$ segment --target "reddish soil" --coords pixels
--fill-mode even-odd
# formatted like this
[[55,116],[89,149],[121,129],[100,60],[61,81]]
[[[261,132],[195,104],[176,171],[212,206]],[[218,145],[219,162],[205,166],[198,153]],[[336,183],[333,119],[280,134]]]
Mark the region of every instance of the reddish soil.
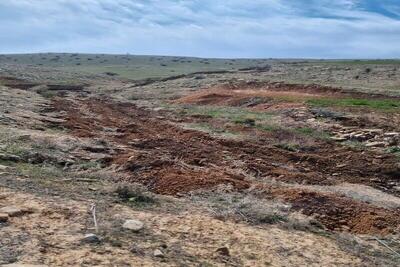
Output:
[[214,105],[248,107],[257,110],[266,110],[270,111],[279,110],[304,108],[306,100],[318,98],[347,98],[345,97],[374,99],[378,98],[387,99],[387,96],[375,94],[369,94],[358,92],[348,92],[338,88],[326,87],[315,85],[302,85],[279,83],[267,83],[262,83],[230,84],[215,87],[195,93],[185,97],[172,101],[172,103],[179,104]]
[[[91,99],[72,101],[58,99],[53,102],[56,110],[66,112],[64,127],[70,129],[74,135],[81,137],[100,138],[120,147],[117,153],[112,154],[109,163],[120,165],[120,170],[126,174],[126,181],[141,182],[157,193],[175,195],[198,189],[208,189],[220,184],[230,184],[238,190],[243,190],[255,184],[262,185],[264,181],[272,178],[290,183],[329,185],[345,182],[365,184],[390,192],[392,191],[392,181],[399,180],[399,171],[396,166],[396,160],[389,156],[377,160],[377,155],[371,152],[360,154],[347,147],[338,146],[334,143],[325,143],[313,151],[303,152],[291,152],[277,148],[262,140],[254,141],[239,141],[218,139],[197,131],[183,129],[168,121],[166,113],[162,118],[159,113],[138,108],[131,104],[114,102],[97,99]],[[309,215],[314,214],[328,229],[336,229],[344,225],[348,226],[351,231],[359,233],[388,233],[400,224],[400,211],[379,208],[346,198],[317,193],[283,189],[274,191],[272,195],[293,203],[293,208]],[[253,175],[257,181],[246,179],[243,171]]]
[[302,190],[294,189],[282,189],[277,189],[267,190],[271,195],[292,203],[292,209],[300,211],[307,215],[313,216],[326,227],[331,230],[341,230],[346,229],[354,233],[363,234],[387,234],[394,233],[399,225],[399,218],[400,210],[391,211],[387,209],[379,208],[369,204],[353,200],[345,197]]
[[[315,84],[303,85],[305,84],[290,84],[282,82],[249,82],[245,83],[231,83],[216,87],[219,88],[229,90],[256,90],[265,91],[286,92],[303,93],[315,95],[321,95],[331,97],[333,96],[338,97],[343,97],[366,98],[382,98],[384,99],[389,97],[387,95],[379,94],[373,94],[369,93],[357,92],[353,90],[346,90],[341,88],[337,88],[328,86],[323,86]],[[389,98],[400,98],[400,97],[396,96],[392,96]]]
[[[287,91],[271,91],[255,89],[248,90],[236,89],[224,89],[219,87],[207,90],[175,100],[173,103],[182,104],[214,105],[233,106],[245,106],[250,107],[257,106],[261,104],[271,103],[280,104],[281,101],[277,101],[277,98],[289,98],[298,100],[305,99],[317,96],[323,96],[316,94]],[[294,105],[299,106],[299,103],[291,103]]]

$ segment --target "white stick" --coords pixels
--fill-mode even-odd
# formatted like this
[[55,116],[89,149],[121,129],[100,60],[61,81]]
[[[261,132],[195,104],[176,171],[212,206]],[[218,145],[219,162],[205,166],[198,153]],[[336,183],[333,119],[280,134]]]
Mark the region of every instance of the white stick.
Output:
[[98,227],[96,215],[96,204],[92,204],[91,209],[90,209],[92,212],[94,223],[96,233],[98,233]]

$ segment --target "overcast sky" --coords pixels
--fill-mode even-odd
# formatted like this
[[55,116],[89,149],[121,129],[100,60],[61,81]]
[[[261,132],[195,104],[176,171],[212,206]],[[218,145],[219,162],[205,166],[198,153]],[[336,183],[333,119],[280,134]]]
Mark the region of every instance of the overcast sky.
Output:
[[400,58],[400,0],[255,0],[251,1],[237,0],[52,0],[0,0],[0,53],[65,52],[150,54],[155,55],[179,55],[209,57],[318,58]]

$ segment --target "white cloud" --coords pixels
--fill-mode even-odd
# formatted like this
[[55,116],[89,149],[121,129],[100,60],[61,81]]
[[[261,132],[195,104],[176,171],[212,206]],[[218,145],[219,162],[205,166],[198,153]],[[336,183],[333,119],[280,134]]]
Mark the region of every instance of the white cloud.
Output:
[[312,0],[308,1],[262,0],[250,2],[239,0],[224,1],[220,0],[89,0],[1,0],[0,8],[0,52],[42,52],[49,51],[72,52],[94,52],[115,53],[189,55],[219,57],[392,57],[400,57],[400,20],[366,10],[357,8],[362,0]]

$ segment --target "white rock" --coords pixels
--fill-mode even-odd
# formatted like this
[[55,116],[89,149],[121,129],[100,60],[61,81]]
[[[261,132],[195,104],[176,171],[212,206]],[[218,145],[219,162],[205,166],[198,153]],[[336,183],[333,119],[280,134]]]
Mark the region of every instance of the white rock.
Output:
[[384,142],[380,142],[376,141],[378,142],[374,142],[366,143],[365,146],[368,147],[385,147],[386,145],[386,143]]
[[164,256],[163,252],[161,250],[157,249],[155,251],[154,249],[153,256],[156,257],[163,258]]
[[16,207],[11,206],[7,206],[7,207],[0,208],[0,213],[4,213],[11,217],[17,216],[23,213],[24,212],[20,209]]
[[128,229],[136,232],[142,230],[144,226],[144,223],[138,220],[130,219],[132,220],[126,220],[122,227],[125,229]]
[[400,133],[396,132],[387,132],[389,133],[385,133],[384,136],[387,137],[395,137],[400,135]]

